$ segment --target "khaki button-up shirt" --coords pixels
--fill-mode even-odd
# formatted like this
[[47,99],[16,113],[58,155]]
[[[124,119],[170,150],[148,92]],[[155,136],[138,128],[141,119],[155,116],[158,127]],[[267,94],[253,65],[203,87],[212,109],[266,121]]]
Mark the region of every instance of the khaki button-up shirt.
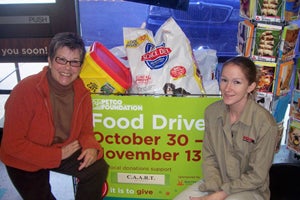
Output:
[[254,101],[249,99],[245,108],[239,120],[233,124],[230,123],[229,110],[222,100],[208,106],[205,113],[205,132],[203,148],[203,173],[205,183],[199,187],[201,191],[218,191],[222,190],[229,194],[254,190],[258,191],[266,200],[270,199],[269,182],[269,170],[272,164],[275,148],[276,138],[278,131],[278,127],[272,115],[265,109]]

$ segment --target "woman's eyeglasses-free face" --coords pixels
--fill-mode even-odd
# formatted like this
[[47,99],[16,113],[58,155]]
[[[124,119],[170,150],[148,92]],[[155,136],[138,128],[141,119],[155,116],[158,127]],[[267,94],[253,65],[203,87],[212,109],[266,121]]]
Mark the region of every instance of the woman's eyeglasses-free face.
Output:
[[70,60],[70,61],[64,58],[59,57],[55,57],[55,60],[58,64],[65,65],[69,63],[70,66],[75,67],[81,67],[82,62],[77,60]]

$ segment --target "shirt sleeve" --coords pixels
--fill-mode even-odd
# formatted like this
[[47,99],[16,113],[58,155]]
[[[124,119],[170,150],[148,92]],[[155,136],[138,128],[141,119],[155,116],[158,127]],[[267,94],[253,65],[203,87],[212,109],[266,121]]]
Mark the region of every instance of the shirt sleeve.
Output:
[[200,185],[199,189],[204,192],[204,191],[208,192],[213,191],[219,191],[222,184],[222,180],[219,167],[215,156],[215,153],[211,145],[213,141],[210,130],[210,123],[207,116],[206,112],[205,115],[205,129],[204,140],[202,149],[203,153],[203,159],[204,161],[202,165],[202,169],[204,178],[204,184]]

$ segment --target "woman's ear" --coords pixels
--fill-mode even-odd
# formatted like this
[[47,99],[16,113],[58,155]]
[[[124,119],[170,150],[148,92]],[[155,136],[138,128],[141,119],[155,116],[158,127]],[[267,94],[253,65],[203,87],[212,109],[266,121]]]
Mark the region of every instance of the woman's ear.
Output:
[[257,85],[256,82],[251,83],[248,87],[248,93],[250,93],[255,90]]
[[52,65],[50,57],[48,55],[47,61],[48,59],[49,67],[50,68],[51,68],[51,64]]

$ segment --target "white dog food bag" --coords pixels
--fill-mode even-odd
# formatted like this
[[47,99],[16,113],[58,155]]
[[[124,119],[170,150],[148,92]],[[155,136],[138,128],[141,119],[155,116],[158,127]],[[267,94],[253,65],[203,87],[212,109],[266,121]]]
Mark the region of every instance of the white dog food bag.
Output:
[[124,45],[128,59],[129,66],[131,71],[133,81],[132,86],[129,90],[129,93],[134,94],[163,94],[176,96],[194,94],[205,94],[202,84],[202,81],[200,77],[200,73],[197,69],[197,65],[194,59],[190,43],[185,34],[177,24],[173,18],[169,18],[158,30],[154,38],[152,31],[142,28],[123,28],[124,40]]

